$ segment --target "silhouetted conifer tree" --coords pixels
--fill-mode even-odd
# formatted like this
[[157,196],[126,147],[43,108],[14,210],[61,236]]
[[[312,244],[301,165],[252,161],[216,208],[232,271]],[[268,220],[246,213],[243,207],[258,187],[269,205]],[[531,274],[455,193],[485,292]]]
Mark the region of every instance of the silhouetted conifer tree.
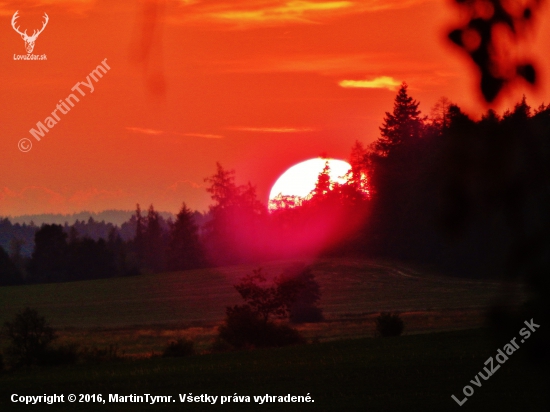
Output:
[[143,235],[144,241],[144,250],[145,266],[152,271],[157,272],[164,270],[166,266],[166,250],[167,244],[166,223],[156,210],[155,212],[153,205],[150,205],[146,220],[145,231]]
[[423,123],[420,117],[420,110],[418,110],[419,103],[407,94],[407,84],[403,82],[395,99],[393,113],[386,112],[383,125],[380,128],[381,135],[375,144],[375,148],[378,153],[383,156],[387,156],[394,148],[414,138],[418,138],[422,130]]
[[62,225],[44,225],[35,233],[35,248],[29,266],[29,278],[31,282],[45,282],[62,281],[68,279],[68,263],[69,249],[67,241],[67,235],[63,230]]
[[171,270],[182,270],[191,269],[199,267],[203,264],[203,257],[202,248],[199,239],[198,232],[198,228],[194,221],[193,214],[191,210],[184,203],[176,218],[176,221],[170,225],[170,233],[167,253],[168,267]]
[[266,208],[257,200],[255,187],[250,184],[237,186],[235,182],[235,172],[231,170],[226,170],[217,162],[217,172],[204,180],[211,185],[206,189],[211,195],[214,204],[210,206],[210,219],[204,227],[206,244],[209,258],[213,259],[218,263],[231,263],[253,259],[258,257],[258,253],[261,253],[261,245],[264,239],[260,229],[262,219],[266,212]]
[[22,283],[21,273],[19,271],[8,255],[0,245],[0,285],[13,285],[17,284]]

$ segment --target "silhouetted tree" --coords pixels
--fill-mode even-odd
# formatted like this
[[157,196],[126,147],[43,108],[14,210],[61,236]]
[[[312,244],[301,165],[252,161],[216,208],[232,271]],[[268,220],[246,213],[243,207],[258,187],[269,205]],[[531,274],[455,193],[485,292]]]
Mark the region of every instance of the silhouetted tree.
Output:
[[305,315],[308,310],[313,312],[317,309],[314,321],[323,319],[316,305],[320,297],[320,289],[310,268],[302,264],[296,264],[285,270],[280,276],[276,277],[271,285],[267,285],[267,280],[262,273],[262,269],[253,270],[253,274],[244,276],[239,284],[234,286],[249,307],[265,321],[289,318],[297,320],[301,315]]
[[144,241],[145,224],[144,219],[141,214],[141,209],[139,204],[136,204],[136,211],[133,217],[135,221],[135,235],[134,239],[135,251],[139,262],[142,264],[145,262],[145,239]]
[[35,248],[29,266],[29,280],[32,282],[45,282],[62,281],[68,279],[68,261],[69,249],[67,241],[67,235],[63,230],[62,225],[44,225],[35,233]]
[[246,303],[226,308],[226,321],[219,329],[219,337],[237,348],[250,346],[254,347],[281,346],[303,342],[303,339],[297,331],[284,324],[279,324],[274,321],[288,318],[294,304],[301,298],[308,300],[310,296],[305,290],[315,284],[313,277],[306,274],[302,276],[297,275],[294,270],[285,273],[285,277],[281,277],[270,285],[266,285],[267,281],[261,269],[253,270],[252,275],[246,275],[235,287]]
[[[502,297],[502,306],[493,313],[491,320],[503,336],[510,336],[525,319],[536,318],[542,324],[550,321],[550,276],[550,213],[550,142],[548,138],[550,129],[550,110],[543,105],[533,113],[524,97],[513,109],[506,112],[501,118],[490,111],[479,121],[471,120],[457,108],[453,108],[450,127],[444,137],[446,145],[444,154],[442,210],[443,226],[461,244],[459,263],[470,262],[472,267],[469,271],[484,276],[497,276],[523,281],[529,291],[529,301],[519,309],[510,303],[508,297]],[[550,333],[544,332],[538,335],[536,343],[527,350],[539,363],[550,360],[547,349],[550,341]]]
[[12,224],[8,218],[0,218],[0,244],[8,253],[12,253],[12,245],[11,243],[14,239],[21,242],[20,252],[22,256],[29,257],[32,253],[34,245],[34,238],[35,234],[38,229],[34,224],[20,224],[18,223]]
[[447,97],[441,97],[432,108],[429,116],[430,124],[435,130],[438,135],[444,130],[448,128],[450,120],[449,119],[449,109],[452,103]]
[[333,185],[330,176],[330,168],[328,160],[325,163],[323,170],[319,174],[316,183],[315,187],[311,194],[312,199],[320,199],[327,195],[331,190]]
[[393,113],[386,113],[379,138],[372,146],[369,155],[369,188],[372,192],[372,211],[368,220],[369,231],[368,240],[370,249],[382,254],[396,253],[403,257],[411,256],[427,239],[421,240],[420,234],[429,223],[430,215],[434,206],[426,202],[426,198],[431,189],[427,183],[431,178],[432,157],[437,155],[429,149],[437,133],[426,134],[425,119],[420,118],[419,103],[407,94],[407,86],[404,82],[395,98]]
[[166,251],[167,239],[166,228],[167,224],[157,211],[155,211],[153,205],[150,205],[146,220],[146,228],[144,234],[144,254],[146,267],[155,272],[159,272],[165,269],[166,265]]
[[269,206],[270,210],[274,211],[278,211],[292,209],[301,206],[303,199],[299,196],[278,194],[277,196],[269,201]]
[[370,197],[370,190],[368,178],[370,167],[370,159],[367,151],[361,142],[356,141],[352,148],[349,159],[349,161],[351,168],[346,177],[347,181],[347,184],[360,199],[364,199]]
[[255,187],[250,184],[237,186],[235,182],[235,172],[231,170],[226,170],[217,162],[217,169],[214,175],[205,179],[209,186],[207,190],[211,195],[214,204],[210,206],[210,220],[204,225],[204,236],[209,258],[218,263],[232,263],[257,258],[261,253],[264,240],[261,230],[262,222],[266,213],[266,208],[257,200]]
[[89,238],[75,239],[69,244],[68,253],[68,271],[69,275],[68,280],[81,280],[116,277],[117,273],[117,269],[114,255],[107,247],[106,242],[102,239],[95,241]]
[[113,228],[109,234],[106,245],[108,250],[114,255],[117,276],[128,276],[139,275],[139,263],[133,247],[133,242],[129,241],[125,242],[120,235],[119,231]]
[[22,283],[22,279],[21,274],[18,270],[16,266],[12,261],[8,255],[0,245],[0,285],[13,285],[17,284]]
[[288,311],[287,306],[274,285],[268,286],[264,286],[266,279],[262,272],[262,268],[253,271],[253,274],[244,276],[239,284],[235,285],[235,289],[237,290],[248,306],[266,322],[273,318],[281,318],[286,316]]
[[[75,229],[71,230],[69,237],[61,225],[44,225],[36,232],[35,243],[35,249],[29,263],[28,274],[28,283],[59,282],[112,277],[130,273],[120,273],[119,268],[125,267],[122,263],[117,261],[117,256],[104,239],[94,240],[88,237],[79,237]],[[70,237],[69,243],[66,238]]]
[[9,256],[11,260],[19,272],[23,280],[26,278],[26,268],[28,264],[29,258],[23,255],[23,248],[26,243],[25,239],[12,238],[9,245]]
[[[168,224],[160,214],[155,209],[151,204],[147,212],[147,216],[143,217],[141,212],[140,205],[137,204],[136,211],[128,224],[135,227],[135,236],[133,242],[133,249],[141,268],[155,272],[159,272],[166,269],[166,252],[168,241]],[[124,228],[128,231],[128,225]]]
[[323,321],[323,317],[321,309],[316,306],[320,298],[320,287],[310,267],[302,264],[296,264],[284,271],[280,277],[276,279],[277,293],[280,297],[279,300],[285,303],[290,321],[294,323],[315,322]]
[[199,267],[203,264],[203,256],[202,247],[199,240],[198,232],[198,228],[194,221],[194,215],[188,207],[184,203],[173,224],[171,224],[167,254],[168,266],[169,270],[182,270],[191,269]]
[[376,142],[374,146],[377,152],[381,156],[388,156],[392,150],[401,145],[419,137],[422,131],[423,123],[418,109],[419,103],[409,96],[407,90],[408,85],[404,82],[401,86],[395,99],[393,113],[386,112],[382,127],[380,127],[381,136]]

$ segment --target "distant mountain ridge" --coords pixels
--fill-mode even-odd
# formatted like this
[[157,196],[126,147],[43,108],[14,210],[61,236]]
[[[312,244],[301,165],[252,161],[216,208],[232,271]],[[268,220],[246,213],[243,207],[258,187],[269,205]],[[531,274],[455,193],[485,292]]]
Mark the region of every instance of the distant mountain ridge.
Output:
[[[91,217],[94,221],[111,223],[120,227],[123,223],[128,221],[135,212],[132,210],[106,210],[98,213],[86,211],[70,214],[45,214],[23,215],[13,217],[11,216],[7,216],[8,220],[13,224],[19,223],[20,224],[26,223],[28,225],[32,221],[35,225],[39,226],[45,223],[48,224],[59,224],[64,225],[66,222],[70,225],[74,224],[77,220],[82,221],[87,221]],[[171,218],[175,220],[175,214],[168,212],[158,212],[165,219]],[[145,209],[142,213],[148,213]]]

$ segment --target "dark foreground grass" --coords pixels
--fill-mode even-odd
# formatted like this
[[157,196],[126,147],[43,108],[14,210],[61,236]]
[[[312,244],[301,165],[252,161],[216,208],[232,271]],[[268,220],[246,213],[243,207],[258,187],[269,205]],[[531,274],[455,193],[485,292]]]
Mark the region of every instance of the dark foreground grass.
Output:
[[[452,393],[462,400],[462,388],[483,368],[485,360],[506,343],[491,341],[482,329],[380,339],[362,339],[339,341],[285,348],[205,355],[174,359],[157,358],[90,365],[37,369],[0,374],[0,410],[15,411],[114,411],[215,410],[238,411],[248,410],[291,411],[543,411],[548,384],[544,370],[526,364],[521,347],[488,381],[482,381],[482,385],[461,408],[451,398]],[[123,395],[136,394],[171,395],[177,400],[173,403],[152,405],[129,403],[88,404],[84,403],[26,406],[9,403],[11,393],[26,395],[55,394],[102,394],[105,399],[110,393]],[[179,402],[178,394],[251,395],[251,403],[231,403],[211,405]],[[271,403],[261,405],[254,403],[253,395],[305,395],[310,393],[315,403]]]

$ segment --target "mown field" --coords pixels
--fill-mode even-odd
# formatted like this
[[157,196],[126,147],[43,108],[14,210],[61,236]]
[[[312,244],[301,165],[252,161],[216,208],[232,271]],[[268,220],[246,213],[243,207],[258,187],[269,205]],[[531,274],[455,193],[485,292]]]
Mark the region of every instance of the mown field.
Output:
[[[0,288],[0,324],[27,306],[37,309],[58,331],[60,343],[75,343],[101,347],[116,343],[120,351],[128,355],[144,356],[161,351],[168,341],[184,336],[195,341],[199,352],[207,352],[225,315],[225,307],[243,302],[233,286],[243,276],[260,265],[238,266],[103,280]],[[327,322],[299,326],[300,331],[311,341],[320,341],[373,336],[373,318],[381,311],[400,311],[406,323],[406,333],[462,329],[482,326],[486,309],[500,293],[503,286],[495,282],[468,280],[439,276],[390,263],[347,259],[325,259],[311,263],[322,294],[319,305],[323,310]],[[277,275],[294,262],[270,262],[261,266],[268,277]]]
[[[264,410],[271,411],[418,411],[426,412],[457,411],[543,411],[548,398],[548,379],[546,373],[525,361],[521,348],[506,361],[480,388],[476,387],[473,396],[460,408],[450,396],[454,394],[460,400],[462,389],[484,367],[484,362],[506,343],[493,341],[482,329],[474,330],[412,335],[395,338],[369,338],[318,343],[283,348],[200,355],[175,359],[156,358],[67,367],[54,367],[0,374],[0,409],[10,411],[50,411],[54,410],[105,411],[221,410],[228,411]],[[26,395],[53,394],[102,394],[107,400],[109,394],[128,395],[132,394],[171,395],[177,402],[151,405],[128,403],[84,403],[28,406],[10,403],[9,398],[13,393]],[[272,403],[260,405],[253,403],[228,403],[222,404],[180,403],[178,394],[223,396],[286,395],[311,395],[315,403]]]

